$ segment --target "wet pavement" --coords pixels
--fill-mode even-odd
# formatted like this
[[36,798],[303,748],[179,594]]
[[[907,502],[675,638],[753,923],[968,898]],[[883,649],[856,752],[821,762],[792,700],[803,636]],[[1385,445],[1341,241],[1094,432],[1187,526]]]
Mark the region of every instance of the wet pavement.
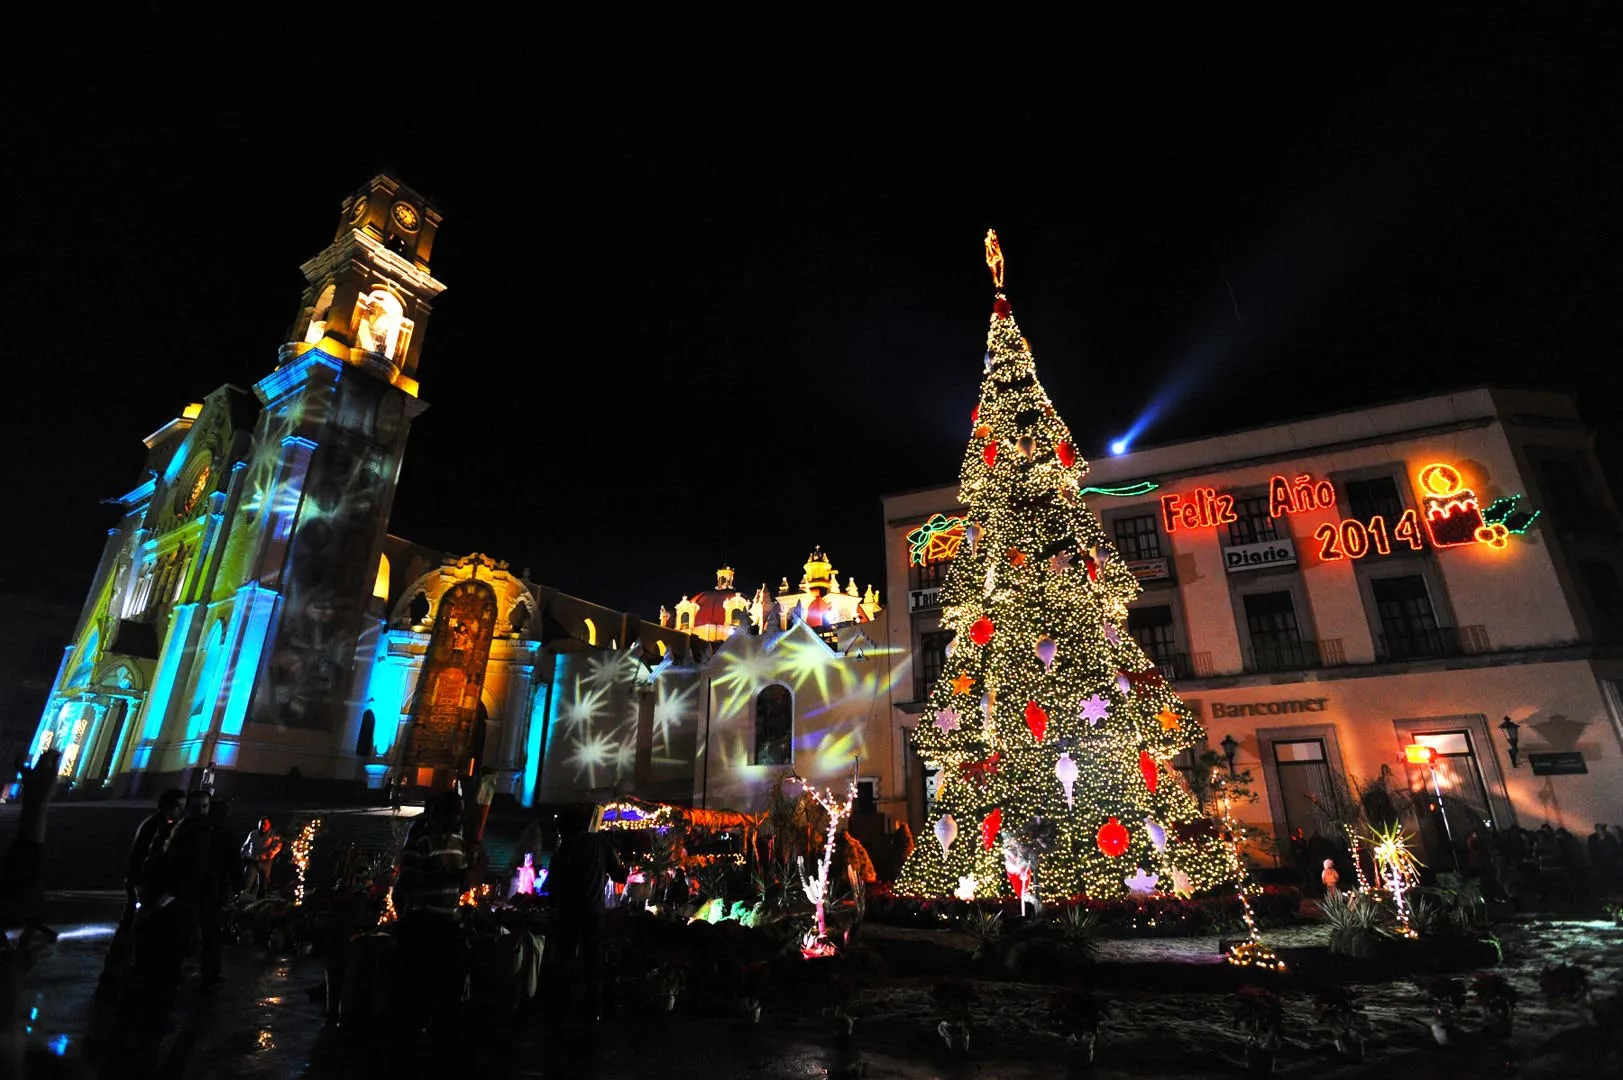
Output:
[[[787,993],[771,999],[759,1025],[732,1017],[624,1009],[594,1026],[549,1021],[539,1014],[510,1025],[476,1015],[457,1033],[409,1044],[335,1029],[325,1023],[323,963],[317,958],[272,957],[244,946],[232,946],[225,956],[226,985],[216,994],[199,993],[196,973],[188,973],[177,1005],[175,1030],[163,1040],[158,1074],[170,1078],[335,1078],[440,1076],[476,1071],[510,1078],[756,1080],[829,1076],[836,1061],[833,1034],[814,1006]],[[1053,1080],[1067,1076],[1064,1050],[1043,1021],[1049,987],[1003,982],[987,985],[974,1019],[976,1042],[969,1060],[950,1060],[936,1037],[928,982],[880,977],[860,995],[857,1047],[868,1080]],[[1562,1063],[1562,1046],[1597,1030],[1574,1011],[1540,1002],[1535,977],[1543,963],[1562,958],[1582,962],[1596,974],[1597,990],[1611,997],[1623,958],[1623,931],[1608,923],[1534,920],[1507,931],[1507,974],[1523,987],[1522,1033],[1492,1075],[1568,1075],[1575,1064],[1593,1060],[1594,1046]],[[1123,995],[1102,1039],[1096,1078],[1241,1076],[1240,1037],[1225,1025],[1225,1002],[1210,995],[1181,993],[1169,991]],[[119,909],[117,892],[52,893],[53,925],[62,935],[41,953],[27,978],[36,1009],[31,1040],[60,1054],[64,1065],[82,1061],[94,1014],[92,996]],[[1369,1062],[1341,1062],[1315,1032],[1306,1000],[1287,1000],[1290,1030],[1278,1074],[1316,1078],[1386,1075],[1443,1076],[1488,1075],[1471,1049],[1446,1052],[1430,1045],[1417,992],[1407,981],[1366,988],[1374,1028]],[[1157,941],[1155,952],[1205,958],[1201,941]],[[131,1062],[110,1062],[76,1075],[132,1077]],[[1323,930],[1304,926],[1293,933],[1306,936]]]

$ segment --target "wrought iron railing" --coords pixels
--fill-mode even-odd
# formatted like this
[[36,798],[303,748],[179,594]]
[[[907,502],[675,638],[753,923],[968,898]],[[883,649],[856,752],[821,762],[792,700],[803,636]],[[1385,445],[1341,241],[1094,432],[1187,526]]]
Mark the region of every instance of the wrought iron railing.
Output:
[[1479,625],[1462,627],[1408,628],[1389,628],[1376,637],[1377,660],[1390,661],[1459,656],[1488,651],[1490,647],[1486,627]]

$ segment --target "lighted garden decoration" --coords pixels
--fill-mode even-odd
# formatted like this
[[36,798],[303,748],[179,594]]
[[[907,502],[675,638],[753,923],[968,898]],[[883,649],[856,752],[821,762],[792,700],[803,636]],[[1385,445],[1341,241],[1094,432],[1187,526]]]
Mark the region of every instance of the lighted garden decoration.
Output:
[[[817,790],[808,780],[795,776],[797,783],[826,811],[828,818],[824,855],[816,863],[814,877],[807,878],[803,856],[796,858],[802,887],[815,909],[815,926],[803,937],[801,951],[806,958],[831,956],[838,950],[827,937],[826,918],[826,901],[829,894],[829,874],[833,861],[838,835],[842,822],[848,818],[858,795],[855,776],[850,779],[844,801],[837,800],[831,789]],[[951,841],[943,841],[944,848]]]
[[1398,932],[1403,936],[1412,938],[1417,936],[1410,923],[1410,908],[1407,893],[1417,879],[1420,865],[1408,847],[1408,838],[1400,825],[1395,824],[1386,828],[1373,830],[1373,854],[1377,875],[1382,885],[1391,896],[1398,922]]
[[291,847],[291,858],[295,871],[294,900],[296,904],[302,903],[304,898],[306,874],[315,838],[321,826],[321,819],[313,819],[304,825]]
[[1120,495],[1120,489],[1082,489],[1088,466],[1037,377],[1032,356],[1003,290],[1003,256],[995,234],[989,232],[984,243],[995,290],[979,401],[968,418],[969,438],[960,467],[964,517],[933,519],[912,538],[915,562],[935,563],[962,528],[941,586],[942,627],[956,635],[913,741],[940,780],[925,826],[939,843],[917,845],[898,876],[897,891],[928,897],[1020,898],[1035,906],[1038,882],[1045,897],[1118,898],[1137,893],[1187,894],[1221,883],[1233,873],[1226,844],[1201,825],[1204,814],[1169,759],[1202,740],[1202,727],[1125,628],[1127,608],[1141,588],[1083,494]]

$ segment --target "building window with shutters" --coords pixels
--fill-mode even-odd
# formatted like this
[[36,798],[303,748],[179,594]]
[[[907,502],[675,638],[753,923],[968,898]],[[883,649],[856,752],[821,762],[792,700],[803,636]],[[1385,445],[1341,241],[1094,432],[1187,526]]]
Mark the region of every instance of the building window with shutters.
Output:
[[1264,495],[1236,499],[1233,507],[1236,520],[1227,526],[1230,545],[1248,544],[1279,539],[1278,520],[1269,513],[1269,498]]
[[952,632],[938,630],[921,634],[918,670],[918,682],[915,692],[916,699],[922,700],[928,697],[944,668],[947,646],[954,636]]
[[1343,486],[1347,511],[1345,517],[1365,522],[1376,516],[1382,517],[1389,525],[1399,520],[1405,511],[1404,503],[1396,482],[1390,475],[1371,478],[1345,481]]
[[1330,817],[1339,807],[1338,795],[1330,767],[1324,740],[1320,738],[1277,740],[1272,743],[1273,771],[1285,819],[1282,823],[1294,849],[1312,838],[1321,837],[1331,839],[1339,846],[1342,839],[1330,826]]
[[1122,558],[1131,561],[1161,558],[1160,535],[1156,515],[1148,515],[1118,518],[1113,522],[1117,549]]
[[1289,590],[1251,593],[1242,598],[1255,669],[1263,671],[1283,670],[1305,666],[1303,658],[1305,653],[1293,597]]
[[1153,605],[1129,609],[1126,628],[1147,655],[1161,667],[1175,663],[1178,649],[1171,605]]
[[1384,658],[1394,660],[1441,655],[1448,651],[1444,633],[1440,629],[1425,577],[1416,574],[1372,579],[1370,584],[1380,628],[1381,652]]

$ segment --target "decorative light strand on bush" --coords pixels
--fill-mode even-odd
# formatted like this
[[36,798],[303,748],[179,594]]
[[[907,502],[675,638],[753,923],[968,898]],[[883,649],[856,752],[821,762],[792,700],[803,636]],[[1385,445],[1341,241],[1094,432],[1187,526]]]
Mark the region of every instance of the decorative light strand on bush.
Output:
[[1344,824],[1343,828],[1347,836],[1360,891],[1368,893],[1370,886],[1362,864],[1361,851],[1361,842],[1355,830],[1349,825]]
[[1240,853],[1240,836],[1238,826],[1231,815],[1231,801],[1227,785],[1223,780],[1218,769],[1212,771],[1213,782],[1219,785],[1224,826],[1229,840],[1234,879],[1247,929],[1247,941],[1230,948],[1226,956],[1229,963],[1279,972],[1285,971],[1285,963],[1261,941],[1248,896],[1249,887],[1248,878]]
[[305,824],[291,846],[291,858],[295,871],[294,900],[296,904],[302,904],[304,898],[306,873],[315,837],[321,825],[321,820],[317,818],[311,820]]
[[392,883],[385,895],[384,909],[380,915],[376,925],[383,926],[398,920],[398,913],[393,902],[393,886]]
[[1392,898],[1398,920],[1398,930],[1402,936],[1413,938],[1418,936],[1411,926],[1407,892],[1421,865],[1407,846],[1407,836],[1400,825],[1395,823],[1387,827],[1372,830],[1375,843],[1373,854],[1377,874]]
[[842,821],[849,815],[857,797],[857,783],[854,775],[849,781],[846,796],[843,802],[836,799],[831,789],[818,790],[808,781],[796,775],[791,777],[824,809],[828,816],[824,855],[816,864],[815,879],[807,879],[803,856],[797,860],[802,887],[815,907],[815,930],[808,932],[802,943],[802,953],[808,958],[831,955],[837,950],[827,938],[825,905],[828,894],[828,875],[833,862],[838,833]]

